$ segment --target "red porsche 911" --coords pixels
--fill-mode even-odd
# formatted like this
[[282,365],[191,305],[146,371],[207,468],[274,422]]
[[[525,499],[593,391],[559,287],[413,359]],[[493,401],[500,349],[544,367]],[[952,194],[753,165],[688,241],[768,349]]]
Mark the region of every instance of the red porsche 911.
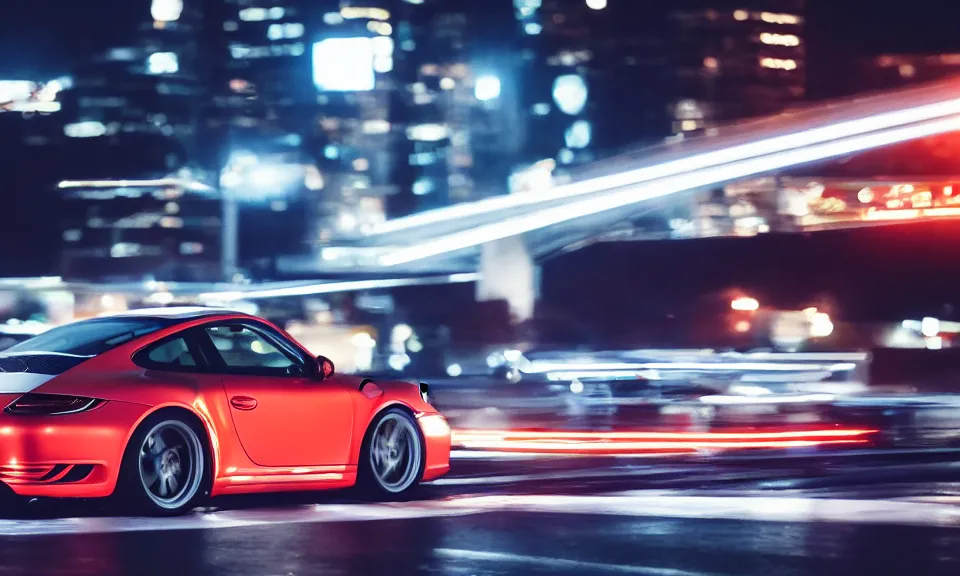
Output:
[[335,373],[331,360],[314,357],[276,326],[250,315],[205,308],[164,308],[86,320],[56,328],[0,352],[0,481],[18,495],[36,497],[117,497],[144,513],[174,514],[188,510],[206,496],[358,486],[385,499],[402,495],[421,482],[437,478],[449,471],[450,429],[445,419],[429,402],[426,386],[402,382],[379,382]]

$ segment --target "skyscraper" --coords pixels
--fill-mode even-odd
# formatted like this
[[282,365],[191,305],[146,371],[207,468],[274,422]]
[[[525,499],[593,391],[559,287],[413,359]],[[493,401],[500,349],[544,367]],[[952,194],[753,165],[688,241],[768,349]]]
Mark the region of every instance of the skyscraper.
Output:
[[673,133],[680,134],[708,130],[717,125],[741,119],[777,113],[802,100],[806,89],[804,18],[804,0],[683,0],[674,6],[670,15],[669,48],[673,73],[671,106],[673,119]]
[[116,41],[106,50],[87,56],[74,72],[74,88],[64,94],[64,180],[58,185],[64,200],[62,271],[66,277],[89,279],[136,279],[155,274],[168,279],[212,279],[218,276],[216,263],[219,252],[217,206],[211,183],[211,158],[204,137],[202,120],[204,95],[201,37],[202,14],[195,3],[186,5],[180,0],[154,0],[135,3],[133,11],[118,13],[118,22],[130,15],[128,32],[115,34]]
[[528,138],[525,148],[525,160],[530,163],[552,158],[559,166],[583,164],[633,145],[662,138],[666,127],[664,122],[665,56],[663,45],[663,10],[643,3],[588,0],[515,0],[516,14],[524,34],[524,78],[525,114],[529,116]]
[[398,13],[397,42],[397,80],[404,88],[398,91],[394,119],[406,128],[398,141],[397,194],[391,202],[391,212],[397,215],[505,193],[510,170],[516,162],[524,132],[520,106],[519,61],[516,42],[518,27],[513,17],[511,0],[492,0],[482,3],[469,0],[426,0],[402,5]]

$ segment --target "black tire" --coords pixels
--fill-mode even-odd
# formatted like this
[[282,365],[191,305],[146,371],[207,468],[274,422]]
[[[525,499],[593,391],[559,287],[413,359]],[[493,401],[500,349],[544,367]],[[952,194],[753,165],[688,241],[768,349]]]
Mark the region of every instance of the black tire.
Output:
[[[117,485],[114,495],[116,503],[125,513],[133,512],[154,516],[174,516],[188,512],[209,496],[212,474],[212,469],[208,438],[203,426],[190,415],[178,410],[161,410],[145,419],[133,434],[125,450]],[[151,434],[155,437],[158,433],[173,445],[182,440],[183,445],[157,453],[150,462],[144,457],[144,465],[160,466],[161,461],[167,462],[163,477],[158,469],[152,470],[157,479],[152,483],[142,470],[141,463],[142,455],[151,450],[145,447]],[[164,478],[172,468],[183,469],[179,453],[185,453],[191,465],[189,471],[180,478],[181,484],[173,492],[174,496],[164,499],[160,494],[160,485],[165,483]],[[170,492],[171,484],[167,483],[163,490]],[[176,452],[178,456],[167,456],[170,451]],[[158,446],[155,439],[150,446]]]
[[[416,419],[408,412],[400,408],[390,408],[383,411],[374,418],[365,435],[358,464],[358,474],[357,487],[362,497],[377,500],[400,500],[409,498],[417,492],[424,472],[426,460],[426,444]],[[378,441],[380,431],[391,422],[397,424],[404,425],[408,442],[412,441],[411,446],[415,448],[417,456],[415,462],[406,461],[402,480],[392,484],[379,473],[375,464],[373,443]]]

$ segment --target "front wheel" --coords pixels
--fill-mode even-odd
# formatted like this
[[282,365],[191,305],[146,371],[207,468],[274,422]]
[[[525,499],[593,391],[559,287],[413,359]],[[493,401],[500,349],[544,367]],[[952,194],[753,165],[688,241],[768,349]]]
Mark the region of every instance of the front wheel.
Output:
[[418,485],[423,473],[425,462],[425,445],[416,420],[408,413],[400,409],[389,409],[377,416],[371,427],[364,444],[359,465],[359,484],[361,488],[375,496],[382,498],[397,498],[409,493]]
[[155,515],[175,515],[189,511],[205,491],[209,475],[203,433],[196,424],[181,419],[174,415],[158,414],[147,419],[133,435],[124,456],[118,488],[118,494],[125,504],[132,505],[136,510]]

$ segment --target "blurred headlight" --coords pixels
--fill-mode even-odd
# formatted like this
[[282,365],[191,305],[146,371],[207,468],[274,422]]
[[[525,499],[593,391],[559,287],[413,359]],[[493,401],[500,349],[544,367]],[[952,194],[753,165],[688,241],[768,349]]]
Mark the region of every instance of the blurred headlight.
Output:
[[447,421],[442,415],[436,414],[422,417],[419,420],[421,427],[425,436],[434,437],[441,437],[450,435],[451,430]]

